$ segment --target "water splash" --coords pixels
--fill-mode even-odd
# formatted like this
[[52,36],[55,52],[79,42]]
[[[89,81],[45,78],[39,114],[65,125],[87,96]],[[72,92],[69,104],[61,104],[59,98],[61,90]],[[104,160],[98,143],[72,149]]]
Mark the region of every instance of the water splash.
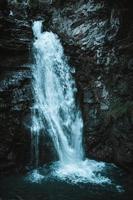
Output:
[[44,176],[40,174],[38,170],[36,169],[32,171],[33,172],[28,173],[28,175],[25,180],[28,181],[32,182],[33,183],[41,183],[42,181],[43,179],[44,181]]
[[83,161],[81,161],[78,163],[72,163],[64,165],[60,162],[57,162],[53,163],[52,167],[51,167],[53,171],[52,176],[57,178],[58,179],[62,180],[60,181],[65,181],[69,183],[75,184],[80,183],[84,183],[101,184],[111,184],[111,180],[109,178],[102,176],[99,172],[103,170],[104,169],[105,171],[105,164],[101,162],[97,162],[93,160],[89,160],[87,159]]

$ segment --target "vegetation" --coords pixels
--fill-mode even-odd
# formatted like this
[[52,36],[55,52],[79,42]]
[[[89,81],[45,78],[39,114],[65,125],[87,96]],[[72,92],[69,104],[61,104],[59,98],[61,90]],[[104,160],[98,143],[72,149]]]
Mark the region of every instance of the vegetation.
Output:
[[131,113],[132,111],[133,113],[133,101],[130,101],[124,102],[117,101],[112,104],[108,113],[108,117],[111,117],[116,120],[119,118],[125,116],[123,115],[127,115]]

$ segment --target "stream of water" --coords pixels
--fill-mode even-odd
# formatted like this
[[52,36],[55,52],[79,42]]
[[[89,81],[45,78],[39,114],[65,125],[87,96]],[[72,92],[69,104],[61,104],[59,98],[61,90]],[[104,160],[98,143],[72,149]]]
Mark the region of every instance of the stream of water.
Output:
[[83,124],[81,114],[75,103],[75,93],[76,89],[74,80],[72,78],[71,74],[71,70],[66,61],[63,53],[63,49],[57,36],[51,32],[47,32],[41,33],[42,22],[34,22],[33,29],[34,34],[37,39],[35,40],[34,45],[34,49],[35,65],[33,65],[33,74],[34,80],[33,84],[35,103],[34,107],[37,114],[33,115],[33,124],[32,128],[33,130],[33,134],[39,134],[40,131],[44,126],[47,133],[52,139],[60,161],[63,164],[77,163],[84,159],[84,156],[82,144],[82,130]]

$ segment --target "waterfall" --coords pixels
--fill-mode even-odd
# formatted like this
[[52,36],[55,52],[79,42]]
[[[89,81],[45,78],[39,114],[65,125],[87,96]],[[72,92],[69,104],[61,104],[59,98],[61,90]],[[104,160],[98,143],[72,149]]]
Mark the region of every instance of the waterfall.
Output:
[[72,77],[71,73],[71,69],[67,63],[64,55],[62,46],[58,38],[55,34],[51,32],[47,32],[41,33],[42,22],[35,22],[33,26],[33,31],[36,38],[34,44],[34,49],[35,65],[33,65],[33,71],[34,81],[33,86],[34,90],[35,104],[36,115],[34,115],[33,126],[33,130],[38,135],[41,128],[44,126],[47,133],[52,139],[60,161],[63,163],[77,162],[83,159],[82,136],[82,130],[83,124],[81,114],[75,102],[75,94],[76,90],[75,83]]
[[67,60],[64,54],[62,45],[57,35],[51,32],[42,32],[42,21],[35,21],[33,24],[33,31],[35,39],[33,45],[34,63],[32,68],[33,80],[33,85],[34,101],[33,110],[32,125],[31,129],[32,133],[32,138],[34,149],[36,168],[38,167],[39,157],[39,135],[42,130],[51,137],[54,146],[57,152],[58,158],[59,156],[59,161],[53,164],[53,170],[55,174],[61,178],[71,177],[74,181],[81,180],[88,180],[94,182],[104,182],[108,180],[103,177],[98,177],[93,173],[100,170],[104,167],[104,163],[98,163],[98,162],[85,159],[84,154],[82,142],[82,133],[83,123],[81,113],[78,105],[75,100],[76,89],[75,82],[72,75],[74,70],[68,65]]

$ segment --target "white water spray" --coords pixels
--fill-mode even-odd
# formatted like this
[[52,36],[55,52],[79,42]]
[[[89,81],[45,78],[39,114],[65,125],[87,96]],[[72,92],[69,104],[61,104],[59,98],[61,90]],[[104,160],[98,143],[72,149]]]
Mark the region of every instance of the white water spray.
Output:
[[57,176],[62,179],[70,179],[75,182],[83,181],[87,181],[100,183],[107,182],[108,179],[100,176],[96,176],[94,173],[104,168],[104,163],[99,163],[95,161],[84,159],[84,154],[82,142],[82,130],[83,124],[80,110],[75,101],[75,95],[76,91],[75,82],[72,77],[72,69],[68,64],[64,55],[63,48],[57,35],[51,32],[42,32],[42,21],[36,21],[33,25],[33,31],[35,38],[34,44],[33,45],[34,49],[34,53],[35,63],[33,66],[33,81],[34,99],[35,101],[33,109],[33,115],[32,132],[35,149],[36,163],[36,168],[38,164],[38,160],[39,153],[38,149],[39,135],[40,131],[43,130],[51,137],[59,158],[59,161],[53,164],[53,175]]

